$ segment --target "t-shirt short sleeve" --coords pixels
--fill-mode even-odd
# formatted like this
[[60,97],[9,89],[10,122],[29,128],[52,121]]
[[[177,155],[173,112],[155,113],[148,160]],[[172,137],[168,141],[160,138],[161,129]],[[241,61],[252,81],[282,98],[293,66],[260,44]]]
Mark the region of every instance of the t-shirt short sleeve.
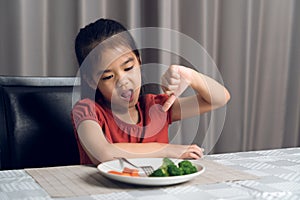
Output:
[[72,110],[72,116],[75,127],[77,129],[80,123],[85,120],[93,120],[100,124],[100,125],[102,124],[100,120],[98,120],[102,118],[98,116],[102,114],[101,113],[96,111],[97,110],[96,107],[97,106],[95,102],[89,99],[84,99],[79,101],[75,104],[75,105]]

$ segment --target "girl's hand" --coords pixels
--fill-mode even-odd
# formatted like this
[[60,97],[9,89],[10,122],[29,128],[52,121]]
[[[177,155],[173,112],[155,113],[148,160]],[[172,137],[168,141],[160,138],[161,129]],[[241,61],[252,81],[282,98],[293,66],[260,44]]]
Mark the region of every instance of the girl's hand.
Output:
[[170,157],[178,158],[183,159],[199,159],[203,157],[204,155],[203,156],[204,149],[199,147],[199,146],[195,144],[189,145],[181,145],[169,144],[168,147],[168,152],[170,152]]
[[189,85],[190,85],[192,77],[193,70],[189,68],[183,66],[177,65],[171,65],[168,69],[163,75],[161,79],[162,88],[164,92],[170,96],[168,100],[164,104],[162,109],[166,112],[172,105],[178,96],[180,96]]

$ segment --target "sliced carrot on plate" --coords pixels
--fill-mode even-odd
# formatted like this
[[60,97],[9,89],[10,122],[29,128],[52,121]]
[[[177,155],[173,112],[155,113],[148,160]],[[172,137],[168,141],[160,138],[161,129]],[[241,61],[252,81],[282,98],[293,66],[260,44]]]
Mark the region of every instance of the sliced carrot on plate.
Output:
[[131,173],[129,174],[134,173],[140,171],[137,169],[133,169],[126,167],[125,166],[122,172],[125,173]]
[[132,176],[139,176],[139,170],[137,169],[133,169],[126,167],[123,169],[123,173],[128,173]]
[[116,171],[112,170],[108,171],[108,173],[117,175],[128,176],[132,176],[136,177],[139,176],[139,170],[135,169],[133,169],[125,167],[122,172],[118,171]]
[[112,170],[108,171],[108,173],[118,175],[127,176],[131,176],[131,174],[130,173],[126,173]]

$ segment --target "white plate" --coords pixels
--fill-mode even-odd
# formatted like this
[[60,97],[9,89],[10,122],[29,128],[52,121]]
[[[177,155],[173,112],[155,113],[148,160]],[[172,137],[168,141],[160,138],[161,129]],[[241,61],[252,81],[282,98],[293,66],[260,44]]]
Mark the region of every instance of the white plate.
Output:
[[[120,173],[123,169],[125,167],[134,168],[126,163],[125,163],[118,160],[112,160],[114,161],[110,161],[99,164],[97,167],[101,174],[108,178],[122,182],[139,185],[158,186],[169,185],[181,183],[188,181],[198,176],[204,172],[205,171],[205,167],[199,164],[192,160],[189,160],[197,167],[198,171],[198,172],[186,175],[179,176],[161,177],[135,177],[125,176],[107,173],[111,170],[120,171]],[[127,159],[138,166],[142,166],[149,165],[153,167],[155,169],[159,168],[162,164],[162,158],[138,158],[134,159]],[[176,164],[177,164],[183,160],[181,159],[170,159]]]

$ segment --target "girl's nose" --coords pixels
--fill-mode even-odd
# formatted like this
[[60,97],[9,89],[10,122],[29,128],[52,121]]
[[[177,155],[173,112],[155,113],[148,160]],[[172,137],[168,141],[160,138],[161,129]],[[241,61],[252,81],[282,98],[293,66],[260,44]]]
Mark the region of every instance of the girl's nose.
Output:
[[128,77],[125,75],[121,76],[120,76],[118,80],[117,85],[119,87],[123,87],[127,85],[129,81],[128,82]]

